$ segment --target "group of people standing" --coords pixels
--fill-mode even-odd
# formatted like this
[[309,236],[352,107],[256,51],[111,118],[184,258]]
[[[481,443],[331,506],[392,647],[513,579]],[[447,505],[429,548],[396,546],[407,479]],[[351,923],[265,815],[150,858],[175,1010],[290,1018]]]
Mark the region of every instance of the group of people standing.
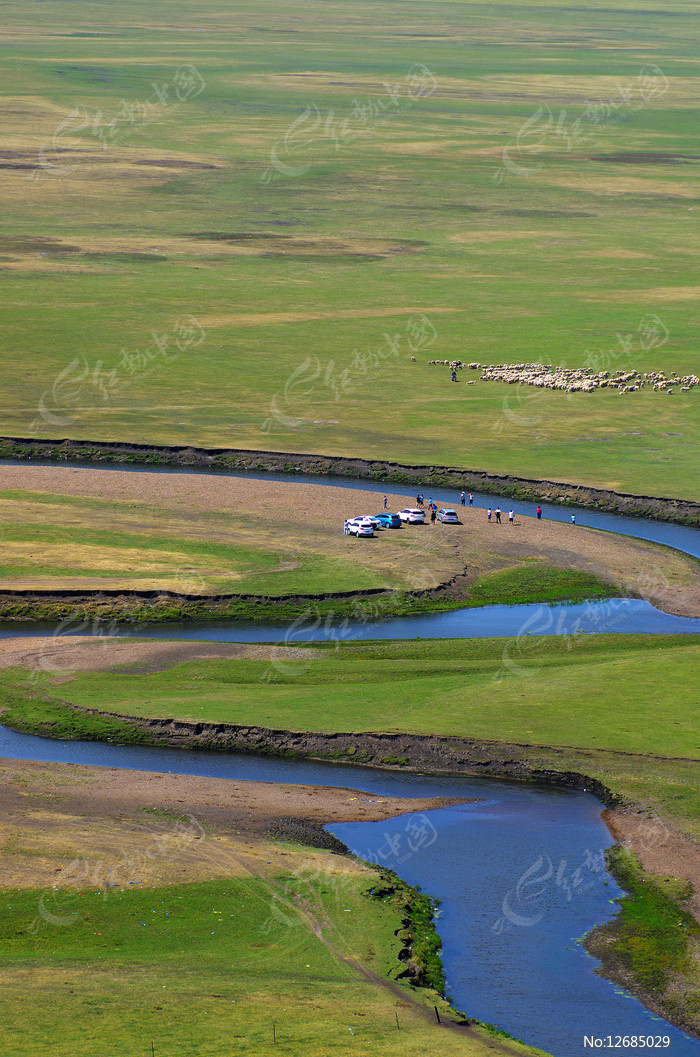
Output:
[[[495,516],[495,524],[501,524],[502,512],[498,506],[494,511],[491,507],[487,509],[487,519],[490,523]],[[467,495],[464,490],[460,494],[460,506],[467,506],[467,497],[469,507],[473,506],[473,501],[474,497],[471,492]],[[427,506],[430,511],[430,518],[431,522],[435,522],[437,514],[437,505],[430,496]],[[417,507],[424,508],[425,502],[423,494],[420,493],[416,495],[416,503]],[[508,524],[514,525],[514,512],[511,508],[508,513]],[[536,509],[536,516],[539,521],[542,517],[542,509],[539,504]],[[572,524],[576,525],[576,516],[573,512],[570,519]],[[387,510],[387,496],[384,494],[383,503],[384,509]],[[344,533],[347,534],[347,522]]]
[[[433,501],[432,497],[429,497],[427,506],[430,513],[430,520],[432,524],[436,521],[437,513],[437,504]],[[424,508],[424,496],[419,493],[416,497],[416,505],[422,509]]]
[[[498,506],[493,512],[491,508],[487,508],[487,519],[490,523],[492,520],[492,516],[495,516],[495,523],[501,524],[501,518],[502,512]],[[513,526],[514,523],[514,512],[511,508],[508,513],[508,523]]]

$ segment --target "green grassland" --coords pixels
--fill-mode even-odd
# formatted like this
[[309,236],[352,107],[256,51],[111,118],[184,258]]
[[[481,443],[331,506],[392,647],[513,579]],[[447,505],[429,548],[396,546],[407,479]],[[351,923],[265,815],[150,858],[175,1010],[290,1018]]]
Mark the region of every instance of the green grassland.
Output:
[[[197,661],[150,673],[121,671],[63,673],[59,688],[48,674],[9,669],[0,673],[0,693],[7,708],[2,721],[12,728],[57,737],[131,742],[146,739],[148,733],[121,720],[76,711],[74,706],[139,717],[262,726],[284,731],[377,732],[455,736],[490,743],[492,759],[519,763],[534,772],[580,772],[601,782],[617,797],[693,838],[700,839],[700,751],[697,695],[698,641],[688,636],[582,635],[556,638],[536,636],[502,640],[452,640],[331,645],[298,659],[278,647],[271,660]],[[616,922],[592,933],[589,947],[618,978],[679,1024],[697,1030],[698,976],[690,945],[697,940],[697,925],[687,912],[688,886],[643,873],[633,856],[619,854],[612,863],[614,872],[630,893]],[[334,996],[333,984],[324,976],[324,996]],[[385,758],[381,762],[408,765],[408,758]]]
[[[349,1041],[357,1054],[422,1055],[439,1045],[440,1054],[480,1057],[488,1051],[488,1033],[480,1028],[467,1037],[438,1029],[412,1005],[416,996],[430,1009],[435,1002],[448,1020],[446,1004],[433,992],[402,986],[394,994],[380,984],[396,974],[404,901],[401,892],[384,899],[370,897],[371,882],[350,872],[336,877],[321,874],[307,883],[295,873],[266,878],[230,878],[153,888],[63,890],[45,903],[49,917],[37,915],[37,892],[30,889],[1,891],[0,967],[4,1057],[34,1057],[38,1053],[100,1057],[106,1052],[150,1053],[179,1055],[260,1054],[274,1048],[275,1054],[347,1054]],[[71,927],[50,924],[51,911],[60,906]],[[329,950],[309,927],[318,914]],[[362,979],[357,965],[376,974],[379,980]],[[512,1043],[514,1053],[532,1054],[540,1052]]]
[[134,716],[259,726],[290,731],[410,733],[461,737],[518,744],[536,765],[552,766],[551,749],[559,749],[557,769],[574,766],[635,801],[649,803],[681,819],[690,830],[700,834],[700,750],[697,701],[698,643],[693,636],[579,635],[566,637],[522,636],[516,639],[449,640],[359,645],[335,644],[303,659],[287,659],[281,647],[272,660],[224,660],[189,662],[158,672],[77,672],[56,691],[47,673],[32,673],[31,682],[19,669],[0,672],[3,699],[12,706],[2,717],[7,726],[66,737],[122,738],[126,732],[103,728],[104,720],[78,716],[65,705]]
[[[697,498],[699,393],[567,394],[486,383],[450,385],[449,375],[426,360],[529,361],[617,369],[698,371],[692,309],[697,293],[697,161],[695,11],[685,0],[596,2],[565,11],[555,3],[494,5],[484,0],[343,4],[183,2],[116,0],[108,9],[50,0],[27,15],[26,4],[6,4],[0,41],[0,68],[5,89],[0,160],[0,198],[9,214],[0,249],[3,276],[1,433],[20,436],[83,437],[376,456],[591,483],[622,490]],[[422,338],[408,322],[419,316],[429,321]]]

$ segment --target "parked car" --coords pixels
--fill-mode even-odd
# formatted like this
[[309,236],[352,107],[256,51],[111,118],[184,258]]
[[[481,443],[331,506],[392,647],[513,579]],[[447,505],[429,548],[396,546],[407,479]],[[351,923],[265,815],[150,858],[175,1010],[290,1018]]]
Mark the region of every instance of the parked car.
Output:
[[425,512],[418,508],[406,508],[398,512],[402,522],[415,523],[425,523]]
[[397,513],[389,513],[385,511],[375,516],[383,528],[400,528],[402,524],[401,519]]
[[459,519],[456,512],[451,509],[440,509],[437,514],[437,520],[446,523],[460,524]]
[[382,527],[381,523],[377,517],[370,515],[362,515],[351,519],[356,522],[361,521],[368,522],[372,524],[373,528],[376,530]]
[[374,536],[374,528],[370,521],[365,519],[354,519],[348,523],[348,530],[349,534],[353,534],[360,537]]

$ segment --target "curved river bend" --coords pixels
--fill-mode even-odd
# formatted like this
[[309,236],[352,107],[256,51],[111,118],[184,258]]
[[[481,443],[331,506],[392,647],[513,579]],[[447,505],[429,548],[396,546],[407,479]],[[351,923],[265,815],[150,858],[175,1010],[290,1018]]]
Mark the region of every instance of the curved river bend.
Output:
[[442,902],[438,922],[449,995],[457,1007],[559,1057],[585,1057],[584,1035],[636,1035],[668,1037],[672,1057],[697,1057],[700,1044],[647,1011],[638,1001],[595,973],[597,963],[583,949],[580,938],[595,925],[610,919],[621,891],[602,866],[602,851],[613,842],[600,817],[600,803],[591,795],[553,788],[480,779],[448,778],[321,763],[164,748],[53,741],[0,728],[0,756],[226,778],[349,787],[366,791],[367,796],[441,796],[478,798],[482,801],[376,823],[350,823],[326,827],[363,859],[388,867]]
[[[400,774],[347,766],[169,749],[51,741],[0,729],[0,756],[254,780],[348,786],[366,791],[368,795],[480,797],[482,802],[376,823],[351,823],[327,827],[362,858],[391,868],[441,901],[440,931],[449,994],[457,1007],[559,1057],[582,1057],[592,1051],[584,1043],[585,1036],[640,1035],[676,1057],[698,1057],[700,1044],[647,1011],[639,1002],[595,973],[596,963],[583,949],[580,938],[594,926],[612,918],[620,889],[602,868],[601,852],[613,842],[600,817],[600,803],[588,794],[497,781]],[[699,633],[700,621],[668,616],[637,600],[616,599],[577,606],[487,607],[374,623],[342,624],[342,633],[311,618],[292,628],[250,626],[149,626],[141,630],[144,636],[255,641],[311,641],[323,638],[457,637],[524,634],[572,634],[589,631]],[[577,522],[660,542],[700,557],[700,534],[698,530],[582,510]],[[309,477],[307,483],[382,492],[384,485]],[[545,516],[567,521],[571,510],[543,504]],[[28,631],[6,625],[1,634],[46,634],[47,629],[35,625]],[[432,495],[438,502],[455,505],[455,492],[438,489]],[[532,505],[503,500],[521,514],[532,514]],[[498,497],[474,495],[476,505],[492,505]],[[415,489],[391,484],[391,492],[413,496]],[[91,628],[65,627],[62,634],[90,633]]]

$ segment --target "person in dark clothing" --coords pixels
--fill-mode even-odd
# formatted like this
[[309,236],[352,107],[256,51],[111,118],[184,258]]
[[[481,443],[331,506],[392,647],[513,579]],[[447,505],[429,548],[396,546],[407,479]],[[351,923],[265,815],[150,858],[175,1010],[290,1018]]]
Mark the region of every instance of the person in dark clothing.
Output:
[[496,508],[495,513],[496,523],[500,524],[501,522],[501,512],[500,508]]
[[431,513],[430,517],[431,523],[434,523],[436,519],[436,508],[434,505],[431,509]]

